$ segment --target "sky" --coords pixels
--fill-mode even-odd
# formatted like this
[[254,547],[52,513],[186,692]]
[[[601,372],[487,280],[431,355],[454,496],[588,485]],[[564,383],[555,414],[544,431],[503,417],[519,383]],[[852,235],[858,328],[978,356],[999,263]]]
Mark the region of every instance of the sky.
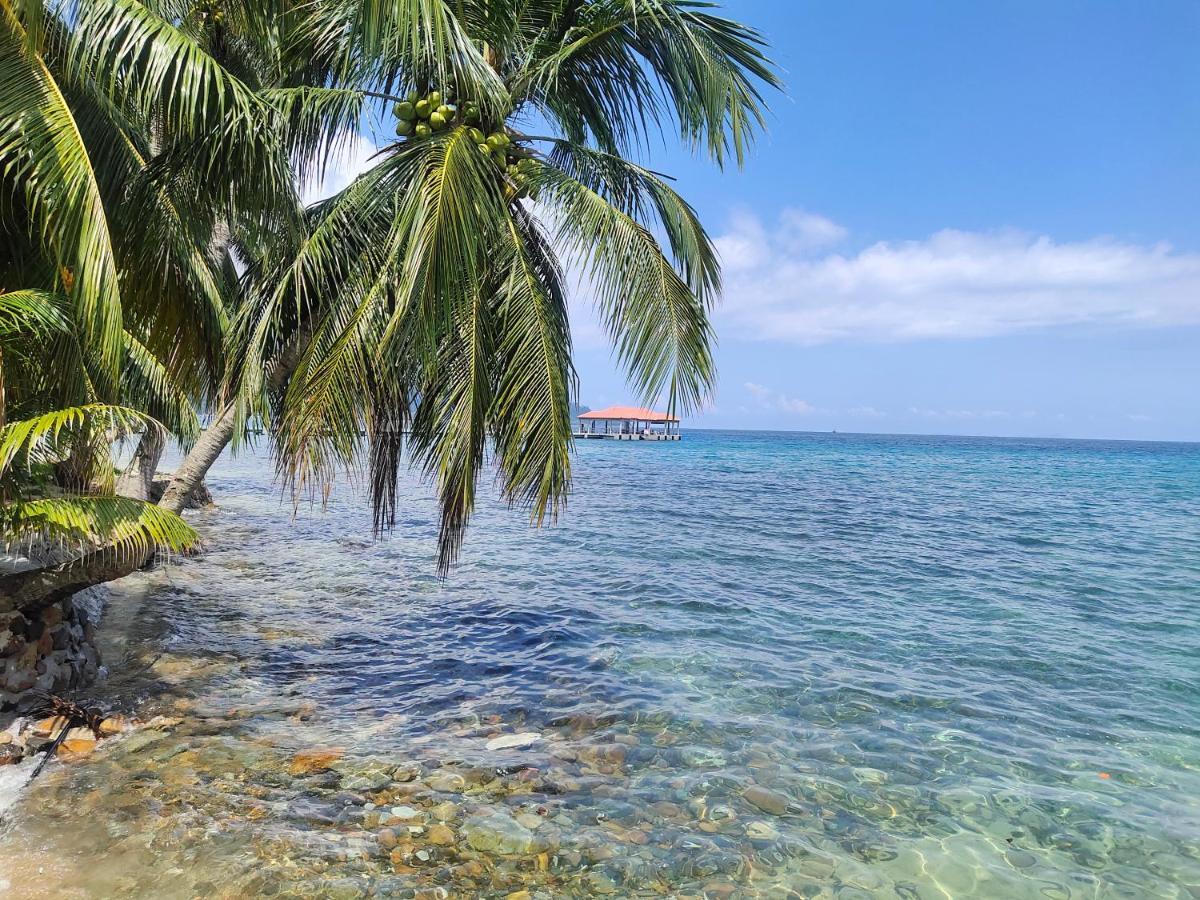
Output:
[[[1192,0],[993,0],[984,4],[949,0],[725,1],[726,14],[761,29],[786,86],[771,95],[768,126],[743,169],[719,170],[667,140],[653,147],[646,162],[677,177],[677,189],[697,207],[723,258],[725,289],[716,313],[718,388],[710,406],[684,423],[690,427],[1189,440],[1200,440],[1200,58],[1200,5]],[[574,299],[572,315],[581,402],[594,408],[635,401],[589,306],[585,285]]]

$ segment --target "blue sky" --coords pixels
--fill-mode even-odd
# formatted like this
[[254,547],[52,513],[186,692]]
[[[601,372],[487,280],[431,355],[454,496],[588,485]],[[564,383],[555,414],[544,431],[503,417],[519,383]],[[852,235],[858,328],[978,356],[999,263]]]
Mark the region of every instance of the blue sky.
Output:
[[[690,420],[697,427],[1069,436],[1200,440],[1200,53],[1200,4],[1193,2],[1066,2],[1062,0],[777,2],[728,0],[728,13],[765,31],[786,83],[786,95],[773,97],[770,126],[743,172],[720,172],[672,148],[653,153],[654,166],[679,176],[679,190],[697,206],[726,256],[727,293],[717,318],[720,384],[713,408]],[[595,329],[585,322],[576,329],[583,402],[594,407],[633,399]]]
[[[678,188],[699,210],[723,255],[726,291],[715,317],[719,386],[711,408],[687,420],[694,427],[1200,440],[1200,52],[1200,4],[1192,0],[823,0],[725,0],[726,13],[764,31],[785,82],[785,93],[771,96],[770,124],[743,170],[719,171],[667,141],[649,154],[652,167],[678,176]],[[582,402],[594,408],[634,400],[581,291],[572,310]],[[366,163],[369,143],[332,178],[338,181]]]

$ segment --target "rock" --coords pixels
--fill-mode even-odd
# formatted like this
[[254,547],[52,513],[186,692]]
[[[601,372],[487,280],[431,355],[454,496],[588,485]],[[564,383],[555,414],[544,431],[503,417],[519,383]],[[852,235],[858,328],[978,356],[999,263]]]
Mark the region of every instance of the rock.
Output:
[[[212,495],[203,479],[199,484],[193,489],[186,503],[185,509],[205,509],[215,506]],[[151,503],[157,503],[163,495],[171,480],[170,476],[157,477],[157,473],[151,484],[148,498]]]
[[62,755],[79,757],[88,755],[96,748],[97,740],[93,732],[87,728],[71,728],[58,748],[58,754]]
[[467,788],[466,780],[461,774],[450,772],[437,772],[427,781],[431,790],[446,793],[461,793]]
[[403,824],[416,824],[425,820],[425,814],[421,811],[409,806],[395,806],[390,809],[390,814],[393,821]]
[[457,817],[459,810],[458,805],[450,801],[445,801],[438,804],[431,809],[431,813],[434,818],[441,822],[453,821]]
[[345,790],[370,792],[380,790],[390,784],[392,780],[391,775],[383,770],[367,770],[347,775],[343,778],[341,785]]
[[745,828],[746,834],[751,840],[762,841],[772,841],[777,840],[780,836],[780,832],[769,823],[762,821],[753,821],[746,824]]
[[310,775],[329,770],[344,754],[344,748],[338,747],[315,748],[299,751],[293,756],[289,769],[289,774],[296,776]]
[[742,795],[743,799],[760,810],[773,815],[781,816],[787,813],[791,802],[790,798],[783,794],[758,785],[751,785],[744,790]]
[[396,832],[390,828],[386,828],[378,833],[377,840],[380,847],[386,850],[390,850],[397,845],[398,841]]
[[608,766],[623,766],[628,748],[622,744],[613,743],[610,744],[581,745],[575,748],[576,759],[581,763],[597,768],[602,768]]
[[457,837],[453,829],[446,825],[440,823],[430,826],[426,835],[427,840],[432,844],[436,846],[451,846],[456,842]]
[[485,748],[490,751],[528,747],[542,739],[540,734],[535,732],[522,732],[524,733],[502,735],[487,741]]
[[321,896],[334,900],[356,900],[367,896],[367,890],[363,885],[353,878],[342,878],[327,881],[322,885]]
[[123,733],[132,729],[133,725],[132,721],[126,716],[119,714],[115,714],[102,720],[99,727],[102,736],[112,736]]
[[609,874],[601,869],[592,869],[583,876],[583,883],[590,893],[601,895],[611,895],[618,892],[619,886],[616,880]]
[[531,830],[536,830],[542,825],[544,821],[541,817],[534,813],[523,812],[517,815],[514,819],[521,825]]
[[67,723],[66,717],[48,717],[33,724],[31,730],[34,737],[45,738],[52,741],[57,737],[59,732]]
[[17,745],[9,743],[0,744],[0,766],[9,765],[19,763],[23,757],[22,749]]
[[463,832],[470,847],[481,852],[490,852],[502,855],[517,855],[543,852],[550,844],[506,814],[497,812],[490,815],[475,816],[467,820],[463,827]]

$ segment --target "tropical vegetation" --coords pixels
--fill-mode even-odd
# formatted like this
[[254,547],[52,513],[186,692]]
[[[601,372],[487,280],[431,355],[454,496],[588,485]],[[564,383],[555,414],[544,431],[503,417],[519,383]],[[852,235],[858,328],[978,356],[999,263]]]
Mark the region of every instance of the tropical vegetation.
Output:
[[[475,504],[479,475],[491,464],[504,499],[528,507],[535,524],[559,513],[571,479],[571,406],[576,397],[567,306],[574,278],[592,296],[636,392],[683,412],[703,404],[713,388],[711,308],[721,288],[717,253],[701,222],[667,177],[642,163],[653,140],[675,136],[719,166],[742,161],[764,119],[763,90],[777,83],[758,34],[698,0],[28,0],[0,0],[0,485],[4,539],[73,541],[87,557],[116,545],[140,561],[155,544],[182,551],[196,540],[177,514],[220,451],[258,426],[268,431],[279,474],[293,492],[324,496],[337,473],[365,469],[378,532],[395,526],[398,473],[413,464],[436,485],[441,507],[440,564],[452,564]],[[370,167],[334,196],[304,207],[301,193],[360,134],[375,135],[379,149]],[[150,506],[146,487],[168,435],[188,452],[158,506]],[[137,449],[123,477],[112,469],[117,446]],[[42,595],[79,581],[40,574]]]

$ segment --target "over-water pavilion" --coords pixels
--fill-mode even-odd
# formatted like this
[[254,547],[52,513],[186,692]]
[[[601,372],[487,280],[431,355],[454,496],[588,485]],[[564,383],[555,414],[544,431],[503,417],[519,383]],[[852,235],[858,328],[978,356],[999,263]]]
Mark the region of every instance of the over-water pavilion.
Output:
[[679,419],[672,415],[643,408],[614,406],[608,408],[584,413],[579,416],[579,430],[575,433],[575,438],[592,439],[639,440],[680,440]]

